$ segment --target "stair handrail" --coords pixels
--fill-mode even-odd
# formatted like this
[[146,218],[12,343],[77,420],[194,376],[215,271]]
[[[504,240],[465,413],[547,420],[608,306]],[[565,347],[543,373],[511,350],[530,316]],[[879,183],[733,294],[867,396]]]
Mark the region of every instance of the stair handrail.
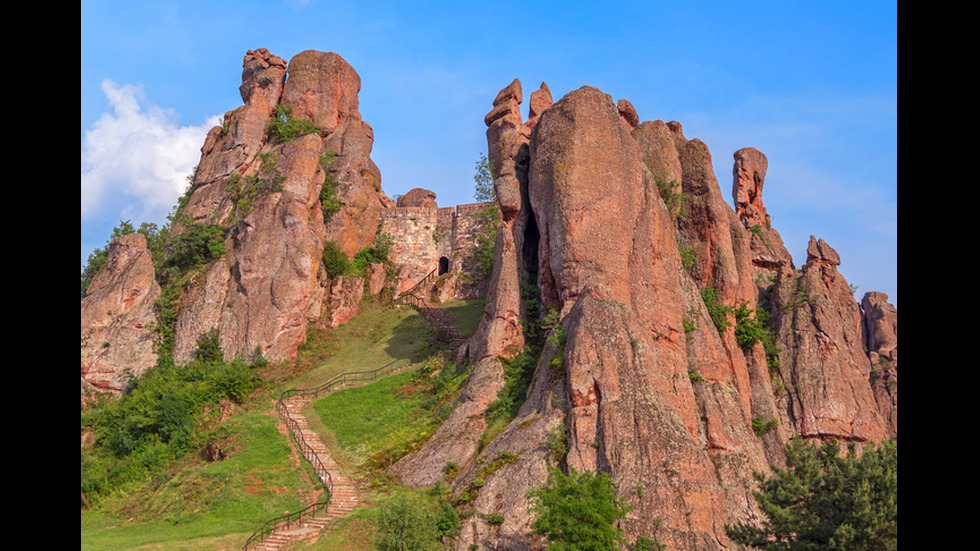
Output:
[[401,360],[395,360],[383,366],[374,370],[345,372],[337,375],[326,382],[318,386],[304,389],[289,389],[282,392],[277,402],[281,402],[288,398],[295,396],[310,396],[316,398],[325,390],[330,391],[335,384],[338,389],[344,387],[350,382],[356,382],[370,377],[371,381],[376,380],[379,373],[389,369],[393,365]]
[[424,317],[432,323],[438,331],[442,331],[446,340],[452,343],[454,339],[454,335],[458,335],[463,341],[466,337],[460,333],[456,328],[449,324],[441,324],[436,323],[436,317],[433,309],[424,298],[415,292],[425,281],[428,278],[435,273],[435,269],[412,288],[402,293],[397,299],[407,302],[418,310],[420,310]]
[[413,287],[402,293],[403,294],[414,294],[418,289],[429,281],[432,277],[436,275],[437,269],[433,269],[416,283]]
[[375,370],[342,373],[316,387],[305,389],[288,389],[282,392],[276,402],[276,409],[283,417],[288,429],[293,435],[304,456],[326,488],[326,498],[299,511],[271,519],[265,523],[249,537],[242,549],[245,551],[285,524],[287,527],[292,524],[295,516],[297,522],[301,521],[309,510],[310,516],[315,516],[317,509],[326,509],[330,504],[333,494],[333,481],[330,473],[320,460],[314,449],[305,439],[297,421],[291,416],[285,404],[286,399],[297,395],[318,397],[325,389],[329,391],[336,385],[338,389],[347,385],[348,379],[363,380],[369,376],[371,381],[378,379],[378,375],[400,361],[395,360]]
[[288,528],[294,523],[301,523],[306,516],[312,517],[316,515],[317,509],[326,509],[330,502],[330,494],[328,494],[326,499],[312,504],[298,511],[277,517],[268,521],[252,534],[243,546],[242,550],[247,550],[261,542],[267,536],[284,525]]
[[318,478],[325,485],[328,495],[328,502],[333,493],[333,481],[330,473],[320,460],[314,449],[306,440],[301,431],[298,423],[289,413],[284,401],[281,399],[277,401],[276,408],[283,417],[289,431],[294,436],[303,455],[310,464]]

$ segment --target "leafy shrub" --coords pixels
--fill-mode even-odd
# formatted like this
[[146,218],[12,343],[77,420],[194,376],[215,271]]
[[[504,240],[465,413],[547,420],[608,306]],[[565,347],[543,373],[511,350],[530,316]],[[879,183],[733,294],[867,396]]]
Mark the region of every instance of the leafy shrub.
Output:
[[747,302],[743,302],[734,310],[735,324],[735,334],[737,342],[744,348],[750,348],[757,342],[759,342],[768,337],[769,332],[767,328],[768,314],[761,310],[754,310],[749,308]]
[[732,313],[731,307],[721,304],[718,298],[716,289],[712,287],[707,287],[701,291],[701,296],[713,323],[720,334],[724,333],[726,329],[732,325],[731,321],[728,319],[728,315]]
[[226,185],[226,190],[236,206],[236,219],[242,219],[252,211],[254,199],[268,194],[282,191],[285,178],[278,169],[278,155],[272,152],[258,154],[262,162],[258,174],[243,177],[237,173],[231,174]]
[[768,303],[768,298],[760,302],[760,308],[755,310],[748,308],[748,302],[743,302],[733,312],[735,319],[735,334],[737,342],[745,349],[750,349],[756,342],[761,342],[766,356],[767,365],[771,373],[779,367],[779,355],[780,349],[776,343],[770,323],[770,316],[765,307]]
[[489,426],[490,420],[497,419],[509,421],[515,417],[524,401],[536,368],[537,354],[527,347],[522,353],[508,360],[502,359],[505,372],[505,385],[498,393],[497,398],[488,406],[487,417]]
[[493,525],[499,525],[503,523],[505,519],[501,514],[497,513],[488,513],[483,515],[484,519],[486,520],[488,524]]
[[190,221],[184,225],[178,235],[172,239],[168,246],[168,254],[162,269],[171,277],[188,272],[212,261],[224,255],[226,251],[224,240],[227,233],[227,228],[220,225],[213,225],[202,222]]
[[762,436],[775,428],[778,424],[778,420],[774,419],[767,419],[761,416],[757,416],[752,419],[751,423],[753,431],[757,436]]
[[452,506],[447,503],[440,508],[436,514],[435,521],[436,529],[438,537],[450,536],[454,536],[460,533],[459,525],[460,521],[459,515]]
[[343,275],[349,271],[349,261],[347,256],[335,242],[327,241],[324,245],[324,249],[322,255],[322,262],[325,270],[330,278],[334,278]]
[[550,468],[546,486],[530,490],[527,495],[532,501],[532,509],[536,516],[531,529],[550,543],[548,549],[558,551],[597,550],[615,550],[617,543],[624,542],[616,522],[626,516],[631,507],[617,496],[609,475],[598,471],[572,471],[568,476],[555,468]]
[[642,536],[639,536],[634,545],[630,546],[630,551],[663,551],[667,548],[665,545],[656,540]]
[[391,254],[394,244],[394,240],[392,236],[385,232],[377,232],[373,245],[366,247],[357,252],[351,262],[349,271],[358,275],[364,276],[368,266],[373,263],[379,263],[388,266],[392,265]]
[[676,238],[678,246],[678,250],[681,258],[682,266],[685,270],[690,270],[694,265],[697,259],[697,256],[693,245],[688,244],[686,245],[682,244],[679,237]]
[[400,495],[381,507],[378,518],[375,544],[378,551],[426,551],[436,549],[439,532],[434,515],[428,503],[406,495]]
[[474,214],[479,225],[483,230],[475,235],[474,240],[473,258],[475,262],[475,277],[481,281],[488,281],[492,275],[494,263],[495,244],[501,217],[499,207],[493,205]]
[[217,327],[198,337],[197,347],[194,353],[194,359],[201,362],[216,363],[224,361],[223,354],[220,347],[220,339]]
[[546,437],[546,444],[553,457],[559,460],[564,458],[568,451],[567,439],[568,439],[566,426],[563,422],[549,431]]
[[660,196],[671,215],[682,219],[685,215],[684,203],[687,194],[680,191],[681,185],[675,180],[667,181],[665,176],[657,174],[654,178]]
[[196,359],[184,366],[175,366],[172,361],[161,361],[132,382],[130,388],[117,399],[100,404],[82,412],[82,427],[90,427],[95,435],[95,444],[88,454],[83,454],[82,475],[83,489],[90,498],[112,492],[130,482],[145,479],[169,461],[179,458],[194,446],[199,436],[196,428],[205,416],[205,407],[226,399],[241,403],[258,385],[259,381],[251,366],[240,359],[227,363],[219,361],[203,361],[202,358],[213,357],[211,333],[200,340],[202,346],[195,353]]

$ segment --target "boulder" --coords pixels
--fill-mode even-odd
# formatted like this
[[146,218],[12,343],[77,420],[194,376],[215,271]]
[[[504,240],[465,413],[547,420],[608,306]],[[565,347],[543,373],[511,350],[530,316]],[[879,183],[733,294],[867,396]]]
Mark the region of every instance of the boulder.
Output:
[[398,197],[396,204],[399,207],[410,207],[439,208],[435,200],[436,194],[432,191],[421,188],[415,188]]

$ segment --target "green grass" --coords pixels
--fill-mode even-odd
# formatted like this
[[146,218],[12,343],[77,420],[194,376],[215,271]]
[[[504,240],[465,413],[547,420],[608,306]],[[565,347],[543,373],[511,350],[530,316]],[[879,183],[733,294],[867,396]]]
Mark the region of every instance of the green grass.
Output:
[[335,392],[317,401],[315,408],[321,422],[339,446],[337,451],[345,457],[347,463],[359,469],[365,468],[368,460],[380,453],[388,451],[397,452],[430,435],[436,426],[436,420],[424,406],[428,397],[414,383],[414,372],[404,372],[365,386],[354,387]]
[[81,550],[97,551],[144,549],[183,549],[212,550],[239,549],[250,534],[270,518],[304,507],[312,498],[316,489],[307,471],[298,467],[289,442],[277,429],[275,418],[260,414],[245,414],[231,417],[224,422],[220,430],[222,444],[229,452],[225,460],[209,463],[196,457],[189,457],[135,492],[104,500],[99,507],[81,513]]
[[447,302],[441,305],[446,312],[452,324],[464,334],[468,337],[472,336],[476,331],[483,313],[485,303],[485,299],[478,298],[476,299],[464,299]]
[[307,364],[303,374],[282,383],[280,389],[315,387],[342,373],[354,371],[370,371],[396,361],[401,365],[418,362],[428,354],[433,330],[426,320],[413,308],[406,306],[392,306],[381,304],[377,300],[365,298],[357,316],[347,323],[327,331],[311,331],[306,343],[300,349],[300,361]]
[[[229,452],[225,459],[209,464],[194,453],[142,485],[132,487],[81,512],[81,547],[82,551],[165,550],[230,551],[240,549],[248,537],[266,521],[312,503],[318,490],[308,465],[299,461],[286,436],[277,431],[278,418],[271,412],[271,400],[285,389],[315,387],[341,373],[375,369],[395,360],[410,370],[368,385],[335,392],[311,405],[306,415],[347,474],[367,476],[372,483],[362,485],[359,509],[343,519],[310,549],[348,549],[356,551],[373,549],[374,524],[381,504],[402,489],[380,474],[378,460],[396,457],[422,442],[438,426],[440,410],[462,385],[467,374],[454,368],[420,386],[414,378],[416,371],[430,372],[442,365],[429,323],[413,308],[389,306],[366,298],[357,317],[341,327],[323,331],[312,331],[297,360],[262,368],[266,384],[210,434]],[[464,331],[475,331],[484,303],[480,300],[449,303],[450,314]]]

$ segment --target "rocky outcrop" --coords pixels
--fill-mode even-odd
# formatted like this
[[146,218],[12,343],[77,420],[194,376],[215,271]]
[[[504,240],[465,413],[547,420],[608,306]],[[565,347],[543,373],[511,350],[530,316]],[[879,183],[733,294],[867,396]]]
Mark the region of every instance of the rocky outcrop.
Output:
[[359,309],[365,287],[364,279],[356,275],[349,275],[336,278],[331,282],[327,303],[325,307],[325,315],[321,318],[325,327],[337,327],[349,321],[355,317]]
[[897,402],[897,309],[889,303],[887,295],[880,292],[867,292],[863,298],[861,304],[864,348],[868,353],[872,368],[870,378],[878,406],[886,415],[891,432],[897,434],[898,415]]
[[841,263],[838,253],[826,243],[811,236],[807,250],[809,259],[799,271],[781,271],[771,293],[777,341],[785,348],[780,355],[778,373],[785,391],[778,395],[786,417],[785,421],[797,435],[818,440],[827,439],[857,442],[879,442],[897,433],[889,423],[890,407],[881,408],[871,384],[872,362],[864,347],[862,314],[850,287],[836,267]]
[[[242,107],[226,114],[224,124],[209,133],[184,213],[192,221],[230,226],[227,253],[184,291],[175,333],[175,361],[189,361],[200,335],[218,327],[222,351],[229,358],[260,352],[273,362],[294,356],[309,326],[329,310],[331,317],[349,317],[356,298],[341,300],[319,267],[325,241],[335,241],[349,257],[374,241],[381,209],[394,203],[380,190],[380,172],[370,158],[374,132],[360,117],[357,98],[361,81],[351,66],[335,53],[304,51],[287,63],[263,49],[248,52],[243,62]],[[281,104],[297,119],[313,122],[316,131],[283,143],[270,139],[267,127]],[[320,195],[328,170],[336,183],[334,191],[342,206],[328,217],[321,207]],[[249,179],[268,182],[267,190],[243,201],[240,183]],[[331,152],[335,154],[332,165],[320,161]]]
[[154,267],[145,236],[140,232],[115,238],[109,245],[106,263],[91,282],[86,297],[81,300],[81,387],[83,400],[88,391],[118,393],[124,390],[131,377],[138,377],[156,362],[156,354],[153,347],[155,334],[153,330],[156,322],[153,304],[160,294],[160,288],[155,279]]
[[337,243],[351,256],[361,249],[372,244],[376,234],[381,209],[395,204],[382,192],[380,171],[370,157],[374,138],[373,129],[360,117],[358,97],[361,85],[360,78],[354,69],[336,53],[309,50],[296,55],[289,61],[289,77],[284,88],[281,103],[292,107],[295,116],[312,121],[319,129],[323,150],[336,152],[336,160],[330,171],[339,182],[337,193],[343,204],[341,211],[333,215],[327,223],[326,238]]
[[733,178],[733,187],[732,194],[735,210],[744,227],[750,231],[751,258],[753,265],[759,268],[758,273],[784,266],[793,267],[792,257],[785,247],[780,235],[772,226],[771,219],[762,200],[762,194],[768,163],[766,156],[755,148],[742,148],[734,153]]
[[[640,536],[654,537],[672,549],[728,549],[724,525],[759,522],[761,515],[753,500],[754,474],[781,462],[782,447],[792,436],[858,442],[879,441],[897,434],[893,395],[877,391],[865,342],[881,343],[882,354],[891,354],[884,310],[870,297],[864,316],[837,268],[840,259],[828,244],[812,239],[808,263],[796,270],[760,198],[768,161],[751,147],[734,153],[733,208],[724,201],[706,144],[685,137],[679,122],[641,121],[632,105],[589,86],[573,91],[554,104],[544,85],[526,123],[520,121],[521,86],[516,80],[499,93],[485,119],[499,205],[503,214],[485,315],[467,350],[476,370],[461,405],[433,441],[403,460],[400,472],[407,483],[426,486],[442,479],[441,469],[449,459],[464,467],[452,484],[454,496],[476,512],[501,514],[505,522],[494,526],[475,514],[457,541],[460,550],[474,543],[514,549],[534,549],[525,491],[544,483],[549,464],[568,469],[600,469],[611,474],[621,497],[634,507],[621,525],[629,542]],[[488,360],[509,358],[528,342],[524,331],[531,302],[559,314],[559,325],[540,353],[532,386],[517,417],[480,451],[474,447],[485,410],[502,386]],[[733,329],[737,314],[769,315],[778,353],[763,342],[739,341]],[[563,433],[568,452],[556,458],[545,441]]]
[[419,188],[415,188],[398,197],[396,202],[396,206],[401,207],[414,207],[437,208],[436,198],[436,194],[430,190]]

